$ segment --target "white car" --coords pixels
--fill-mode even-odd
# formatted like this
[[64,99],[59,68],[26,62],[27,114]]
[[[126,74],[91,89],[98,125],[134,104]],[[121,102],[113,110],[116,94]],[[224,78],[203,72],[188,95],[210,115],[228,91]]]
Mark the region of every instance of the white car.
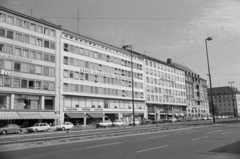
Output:
[[121,120],[117,120],[113,122],[114,126],[128,126],[129,124],[129,123]]
[[208,116],[207,119],[208,120],[212,120],[212,117]]
[[102,127],[109,127],[113,126],[113,123],[110,121],[107,120],[103,122],[104,121],[102,121],[98,123],[96,123],[96,126],[97,128]]
[[71,130],[75,129],[75,126],[70,122],[65,122],[55,128],[58,130],[67,130],[65,129]]
[[46,123],[35,123],[34,126],[30,127],[28,127],[27,131],[30,132],[47,131],[50,130],[51,127],[49,127],[51,126]]
[[[135,119],[135,125],[140,125],[141,123],[140,119]],[[130,120],[129,125],[133,125],[133,121],[131,121]]]

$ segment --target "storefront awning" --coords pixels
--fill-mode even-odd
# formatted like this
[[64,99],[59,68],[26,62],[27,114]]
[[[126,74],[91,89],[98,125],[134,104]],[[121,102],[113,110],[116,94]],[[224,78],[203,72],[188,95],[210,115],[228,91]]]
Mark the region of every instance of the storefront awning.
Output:
[[70,118],[88,118],[88,116],[83,113],[64,113]]
[[58,118],[54,112],[38,112],[40,115],[42,120],[43,119],[57,119]]
[[0,112],[0,119],[3,120],[16,119],[22,119],[18,114],[17,112]]
[[93,118],[97,118],[108,117],[106,116],[102,113],[87,113],[87,115]]
[[38,112],[18,112],[18,113],[22,118],[23,119],[42,119],[42,118]]

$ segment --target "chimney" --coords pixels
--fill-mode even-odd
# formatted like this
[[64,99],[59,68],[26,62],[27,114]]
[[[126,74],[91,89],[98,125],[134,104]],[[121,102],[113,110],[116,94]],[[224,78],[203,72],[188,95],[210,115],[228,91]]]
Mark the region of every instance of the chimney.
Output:
[[168,60],[167,58],[167,63],[171,65],[172,65],[172,59],[170,57]]

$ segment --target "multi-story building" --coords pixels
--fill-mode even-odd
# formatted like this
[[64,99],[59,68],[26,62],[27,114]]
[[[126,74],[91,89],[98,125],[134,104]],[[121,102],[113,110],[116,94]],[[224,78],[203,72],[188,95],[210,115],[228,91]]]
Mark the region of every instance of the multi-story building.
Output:
[[185,66],[175,63],[173,63],[174,66],[181,69],[185,71],[186,92],[187,104],[187,116],[198,117],[203,117],[208,115],[209,113],[209,107],[208,100],[207,89],[206,80],[202,79],[199,75],[193,72],[192,70]]
[[12,123],[16,123],[20,125],[26,124],[26,126],[40,121],[49,122],[54,122],[54,121],[59,113],[59,100],[57,100],[59,94],[58,85],[59,87],[58,78],[58,61],[60,38],[60,31],[61,27],[42,20],[37,19],[2,7],[0,7],[0,124],[4,124],[7,122]]
[[185,76],[184,71],[174,66],[170,59],[167,63],[147,56],[146,55],[144,61],[145,77],[145,93],[147,112],[149,116],[148,118],[153,119],[153,118],[157,119],[170,117],[175,116],[179,117],[180,116],[184,116],[186,113],[186,97],[185,80]]
[[64,30],[61,36],[61,59],[60,69],[61,87],[60,85],[61,93],[61,99],[60,106],[63,111],[60,115],[60,121],[70,121],[85,125],[93,122],[107,119],[114,120],[116,119],[131,120],[133,111],[132,96],[131,62],[131,52],[133,55],[133,66],[134,88],[134,98],[135,118],[142,118],[145,112],[144,97],[143,64],[143,59],[135,53],[124,49],[118,48],[102,42],[74,33],[70,31]]
[[[240,92],[236,89],[238,88],[234,88],[227,86],[223,86],[225,87],[218,87],[212,88],[213,101],[214,109],[214,113],[217,115],[239,115],[240,113]],[[212,113],[211,97],[210,90],[209,88],[208,90],[208,96],[210,104],[210,112]]]

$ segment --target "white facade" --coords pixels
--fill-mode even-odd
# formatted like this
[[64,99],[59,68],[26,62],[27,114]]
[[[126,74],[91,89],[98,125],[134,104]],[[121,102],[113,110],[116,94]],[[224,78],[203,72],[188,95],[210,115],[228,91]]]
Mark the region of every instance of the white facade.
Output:
[[[117,119],[130,120],[133,112],[132,108],[131,65],[131,56],[128,51],[90,39],[78,35],[67,31],[63,31],[61,39],[61,71],[60,78],[62,79],[61,84],[61,108],[63,112],[61,115],[61,121],[66,120],[85,125],[90,124],[95,121],[108,119],[113,120]],[[134,76],[134,105],[136,118],[142,118],[144,114],[145,110],[144,100],[143,59],[133,58]],[[79,115],[79,118],[71,118],[72,115]],[[95,117],[91,116],[91,113],[95,113]]]
[[185,73],[181,70],[174,67],[166,63],[151,58],[151,59],[146,58],[144,63],[145,75],[144,81],[145,85],[145,90],[147,111],[150,118],[154,119],[164,118],[175,115],[180,116],[186,113],[186,98],[185,77]]
[[[26,117],[41,112],[52,112],[52,115],[59,114],[59,108],[54,106],[58,104],[58,87],[59,83],[57,81],[58,74],[55,67],[58,65],[57,56],[60,40],[60,29],[58,26],[35,19],[1,7],[0,10],[0,72],[2,72],[0,75],[0,111],[5,113],[12,112],[25,114],[25,116],[19,116],[22,120],[17,122],[20,124],[24,124],[20,122],[29,122]],[[48,119],[43,117],[39,118],[30,118],[33,119]],[[8,72],[7,74],[3,74],[3,72]],[[55,120],[56,116],[51,119]]]

